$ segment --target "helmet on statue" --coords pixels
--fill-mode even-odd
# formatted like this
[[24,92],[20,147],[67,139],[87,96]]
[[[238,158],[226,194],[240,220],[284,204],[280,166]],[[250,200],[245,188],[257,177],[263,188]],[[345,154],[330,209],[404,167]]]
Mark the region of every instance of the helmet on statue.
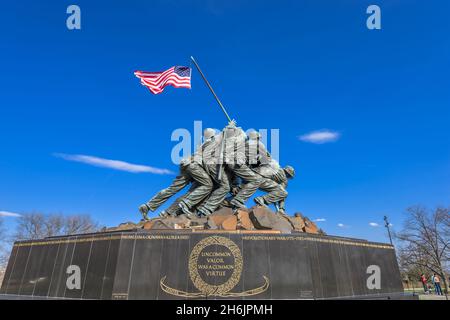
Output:
[[214,129],[210,128],[206,128],[203,133],[204,140],[207,140],[213,137],[214,135],[215,137],[216,131]]
[[260,138],[261,136],[259,132],[255,130],[253,130],[249,132],[248,135],[249,139],[252,140],[256,140]]
[[285,166],[283,169],[288,176],[288,177],[293,178],[295,175],[295,171],[293,167],[288,165],[289,166]]

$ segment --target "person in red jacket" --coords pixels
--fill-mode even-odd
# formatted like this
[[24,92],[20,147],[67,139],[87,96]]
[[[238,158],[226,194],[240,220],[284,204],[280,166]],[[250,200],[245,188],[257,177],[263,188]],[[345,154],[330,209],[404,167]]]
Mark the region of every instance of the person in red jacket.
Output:
[[423,285],[424,291],[426,294],[428,291],[427,283],[427,279],[426,276],[423,274],[421,274],[420,279]]

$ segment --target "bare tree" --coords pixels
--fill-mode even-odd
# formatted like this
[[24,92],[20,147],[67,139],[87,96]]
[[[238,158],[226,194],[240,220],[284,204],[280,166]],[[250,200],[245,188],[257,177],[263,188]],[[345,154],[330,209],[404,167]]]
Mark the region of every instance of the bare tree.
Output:
[[65,216],[61,214],[44,214],[36,212],[25,214],[18,219],[18,221],[15,234],[13,236],[13,240],[31,240],[54,236],[78,234],[94,232],[98,231],[99,229],[98,223],[93,220],[89,215],[77,215]]
[[1,216],[0,218],[0,245],[4,240],[5,242],[5,230],[3,226],[3,220]]
[[425,274],[430,271],[421,265],[419,266],[416,264],[411,264],[409,261],[409,256],[402,252],[397,251],[397,256],[398,262],[400,269],[400,271],[403,281],[407,281],[408,288],[411,285],[414,290],[417,286],[422,287],[421,282],[420,275]]
[[8,255],[5,249],[4,245],[6,241],[6,235],[5,230],[3,227],[3,221],[0,216],[0,286],[1,286],[3,279],[5,271],[8,258]]
[[76,215],[72,216],[65,217],[63,228],[63,234],[82,234],[95,232],[100,229],[98,223],[94,222],[90,216],[86,215]]
[[3,265],[4,267],[6,256],[7,258],[7,253],[5,252],[5,248],[4,246],[7,240],[6,237],[6,232],[3,226],[3,221],[1,217],[0,218],[0,269]]
[[448,291],[448,285],[446,273],[450,259],[450,208],[438,207],[433,212],[421,206],[414,206],[407,209],[407,218],[404,224],[402,231],[394,234],[395,238],[399,241],[399,261],[402,268],[406,270],[425,270],[438,275],[443,281],[446,294]]

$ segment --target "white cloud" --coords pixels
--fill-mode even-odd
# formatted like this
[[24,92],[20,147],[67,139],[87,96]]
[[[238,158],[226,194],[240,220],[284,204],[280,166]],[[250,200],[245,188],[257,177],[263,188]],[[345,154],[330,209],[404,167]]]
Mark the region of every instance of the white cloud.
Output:
[[322,144],[324,143],[337,141],[340,137],[340,133],[338,132],[326,129],[322,129],[322,130],[313,131],[300,136],[299,140],[306,142],[317,144]]
[[349,228],[349,226],[342,223],[338,223],[337,226],[341,228]]
[[143,165],[133,164],[126,162],[118,160],[113,160],[101,158],[93,156],[85,155],[77,155],[69,154],[55,153],[54,156],[69,161],[79,162],[94,166],[108,168],[123,171],[134,173],[150,173],[163,175],[166,174],[174,174],[173,172],[167,169],[162,169]]
[[379,225],[379,224],[374,222],[370,222],[369,225],[373,227],[378,227]]
[[11,212],[5,211],[0,211],[0,216],[5,217],[21,217],[22,215],[18,213]]
[[324,222],[327,220],[324,218],[318,218],[313,221],[317,222]]

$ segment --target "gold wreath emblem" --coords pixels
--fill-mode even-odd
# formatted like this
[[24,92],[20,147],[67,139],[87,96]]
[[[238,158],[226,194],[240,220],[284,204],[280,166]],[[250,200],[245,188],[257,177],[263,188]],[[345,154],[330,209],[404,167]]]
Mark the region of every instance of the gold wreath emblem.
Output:
[[[211,236],[213,237],[208,237],[198,242],[191,252],[189,260],[189,271],[190,277],[195,287],[201,292],[206,295],[222,295],[235,287],[239,281],[242,273],[243,259],[239,247],[232,241],[227,238],[219,236]],[[220,285],[211,285],[204,281],[200,275],[198,269],[198,260],[202,251],[203,251],[206,247],[216,245],[222,246],[230,250],[232,255],[234,258],[234,268],[230,277],[226,282]]]
[[[241,276],[243,265],[243,260],[241,252],[238,246],[228,238],[220,236],[212,236],[203,239],[196,244],[190,254],[188,267],[191,280],[194,285],[199,291],[198,293],[190,293],[172,288],[165,284],[166,276],[162,277],[160,281],[160,286],[163,291],[169,294],[186,298],[191,298],[208,296],[231,297],[252,296],[263,292],[267,290],[269,286],[269,279],[264,275],[264,284],[257,288],[238,293],[228,292],[231,290],[239,283]],[[225,283],[218,285],[212,285],[203,280],[198,269],[198,261],[201,253],[206,247],[213,246],[223,246],[229,250],[234,259],[233,271],[230,277]]]

